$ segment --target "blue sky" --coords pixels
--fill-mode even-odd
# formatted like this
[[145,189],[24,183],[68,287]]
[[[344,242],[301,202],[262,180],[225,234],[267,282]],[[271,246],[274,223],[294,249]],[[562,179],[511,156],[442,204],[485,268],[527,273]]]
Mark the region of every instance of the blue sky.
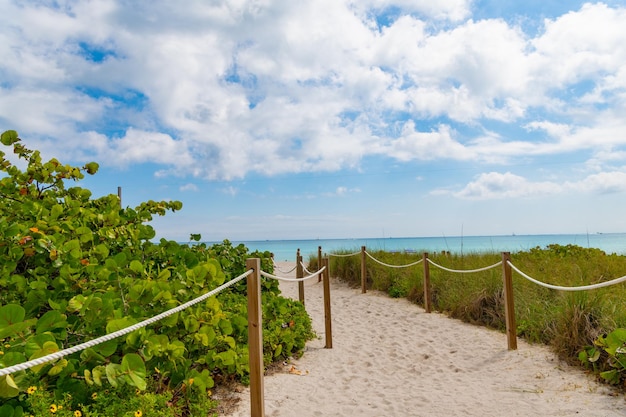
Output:
[[20,1],[0,0],[0,130],[17,129],[27,146],[68,163],[99,162],[101,172],[81,183],[98,195],[114,193],[122,186],[123,204],[133,206],[145,200],[182,200],[184,210],[153,221],[159,237],[186,241],[191,233],[201,233],[205,240],[244,240],[569,233],[626,232],[626,30],[626,1],[584,2],[577,1],[427,0],[277,0],[189,1],[184,4],[158,0],[149,2],[56,0]]

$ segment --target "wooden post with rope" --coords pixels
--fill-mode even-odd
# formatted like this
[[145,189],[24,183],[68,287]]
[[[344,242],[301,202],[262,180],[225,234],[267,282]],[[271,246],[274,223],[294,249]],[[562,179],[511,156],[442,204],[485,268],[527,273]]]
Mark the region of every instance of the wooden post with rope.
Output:
[[264,398],[264,385],[263,376],[264,372],[263,353],[262,315],[261,300],[261,271],[259,258],[251,258],[246,260],[246,270],[254,271],[247,278],[248,312],[248,330],[250,379],[250,397],[251,417],[265,417]]
[[362,246],[361,249],[361,284],[362,294],[366,293],[367,289],[366,280],[366,246]]
[[330,349],[332,348],[332,324],[331,307],[329,273],[329,258],[325,257],[323,260],[323,265],[326,269],[322,272],[323,278],[324,308],[325,326],[325,348]]
[[424,285],[424,308],[426,313],[431,313],[431,288],[430,281],[429,266],[428,253],[424,252],[423,255],[424,280],[423,287]]
[[512,280],[512,269],[509,264],[510,258],[510,252],[503,252],[502,255],[503,277],[503,284],[505,307],[505,312],[506,332],[508,348],[510,350],[517,350],[516,322],[515,317],[514,298]]
[[[322,247],[320,246],[318,246],[318,270],[321,269],[323,261],[322,256]],[[322,274],[319,274],[318,277],[318,282],[321,282],[322,280]]]
[[[300,249],[298,248],[297,252],[296,261],[296,279],[303,278],[304,274],[302,264],[302,257],[300,253]],[[303,303],[304,306],[305,300],[304,287],[304,283],[303,281],[299,281],[298,283],[298,287],[299,301]]]

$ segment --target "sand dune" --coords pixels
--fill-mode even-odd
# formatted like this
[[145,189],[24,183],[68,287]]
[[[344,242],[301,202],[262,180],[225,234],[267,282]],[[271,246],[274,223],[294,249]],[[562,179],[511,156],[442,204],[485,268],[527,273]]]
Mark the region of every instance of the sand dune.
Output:
[[[304,355],[283,365],[279,371],[265,378],[265,407],[267,416],[281,417],[336,416],[364,417],[387,416],[584,416],[610,417],[626,415],[626,399],[623,394],[615,395],[609,387],[595,382],[594,377],[560,362],[547,348],[528,344],[520,340],[517,351],[507,351],[505,334],[464,323],[436,313],[426,314],[423,309],[405,300],[393,299],[376,292],[361,293],[335,280],[331,282],[333,349],[325,349],[322,285],[315,279],[306,282],[305,303],[320,339],[309,342]],[[237,410],[227,415],[234,417],[250,416],[249,392],[246,388],[239,395],[241,399]],[[280,283],[285,296],[297,298],[297,283]],[[281,271],[289,271],[295,263],[283,262],[278,264]]]

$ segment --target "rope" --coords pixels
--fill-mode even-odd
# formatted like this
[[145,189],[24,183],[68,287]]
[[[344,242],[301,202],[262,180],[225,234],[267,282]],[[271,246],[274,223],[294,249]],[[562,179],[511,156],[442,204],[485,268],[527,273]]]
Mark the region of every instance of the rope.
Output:
[[281,277],[267,273],[268,272],[261,271],[260,274],[265,277],[281,281],[294,282],[299,282],[307,280],[317,276],[322,272],[324,271],[326,267],[324,267],[320,269],[320,270],[305,277],[299,278],[295,278]]
[[510,267],[521,275],[528,280],[538,285],[542,286],[546,288],[564,291],[578,291],[591,290],[614,285],[622,282],[626,281],[626,276],[625,276],[608,281],[596,284],[574,287],[570,287],[558,286],[541,282],[529,276],[521,271],[516,267],[509,261],[506,262]]
[[310,275],[316,274],[316,273],[320,271],[314,272],[312,272],[307,269],[303,262],[301,262],[301,264],[303,268],[304,272],[305,272]]
[[238,282],[250,275],[254,270],[250,270],[234,279],[195,299],[185,303],[179,306],[166,311],[158,315],[128,327],[92,340],[33,360],[5,368],[0,369],[0,377],[4,376],[52,361],[57,360],[63,357],[127,334],[174,314],[205,300]]
[[502,260],[493,265],[477,269],[469,270],[456,270],[447,268],[437,264],[431,260],[429,259],[427,260],[433,265],[439,268],[449,272],[458,273],[470,273],[479,272],[491,269],[499,266],[502,264]]
[[328,254],[329,258],[330,256],[339,257],[349,257],[357,255],[361,253],[361,251],[350,254]]
[[371,255],[367,252],[365,252],[368,257],[369,257],[376,262],[384,266],[390,267],[393,268],[403,268],[413,266],[418,264],[422,262],[423,260],[424,259],[420,259],[420,260],[410,264],[404,265],[392,265],[384,263],[376,259]]
[[297,265],[292,268],[292,269],[288,271],[284,271],[280,269],[281,268],[277,266],[279,265],[274,264],[274,268],[284,274],[288,274],[292,272],[296,269]]

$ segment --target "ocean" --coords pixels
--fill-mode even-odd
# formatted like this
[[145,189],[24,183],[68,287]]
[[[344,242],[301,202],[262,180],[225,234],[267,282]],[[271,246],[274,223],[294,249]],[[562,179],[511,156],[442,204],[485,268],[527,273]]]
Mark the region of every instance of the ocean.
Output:
[[571,244],[587,248],[598,248],[609,254],[615,253],[621,255],[626,255],[626,233],[599,233],[597,234],[566,234],[522,235],[474,236],[461,236],[381,238],[327,239],[295,240],[237,241],[231,241],[235,245],[242,243],[251,251],[268,251],[274,253],[274,259],[278,261],[295,261],[296,253],[298,248],[305,259],[312,254],[316,255],[320,245],[323,253],[327,253],[340,250],[352,252],[360,251],[361,246],[366,246],[367,250],[375,251],[379,250],[400,252],[433,253],[444,251],[459,254],[494,252],[515,252],[526,251],[535,247],[545,248],[547,245],[554,244],[566,245]]

